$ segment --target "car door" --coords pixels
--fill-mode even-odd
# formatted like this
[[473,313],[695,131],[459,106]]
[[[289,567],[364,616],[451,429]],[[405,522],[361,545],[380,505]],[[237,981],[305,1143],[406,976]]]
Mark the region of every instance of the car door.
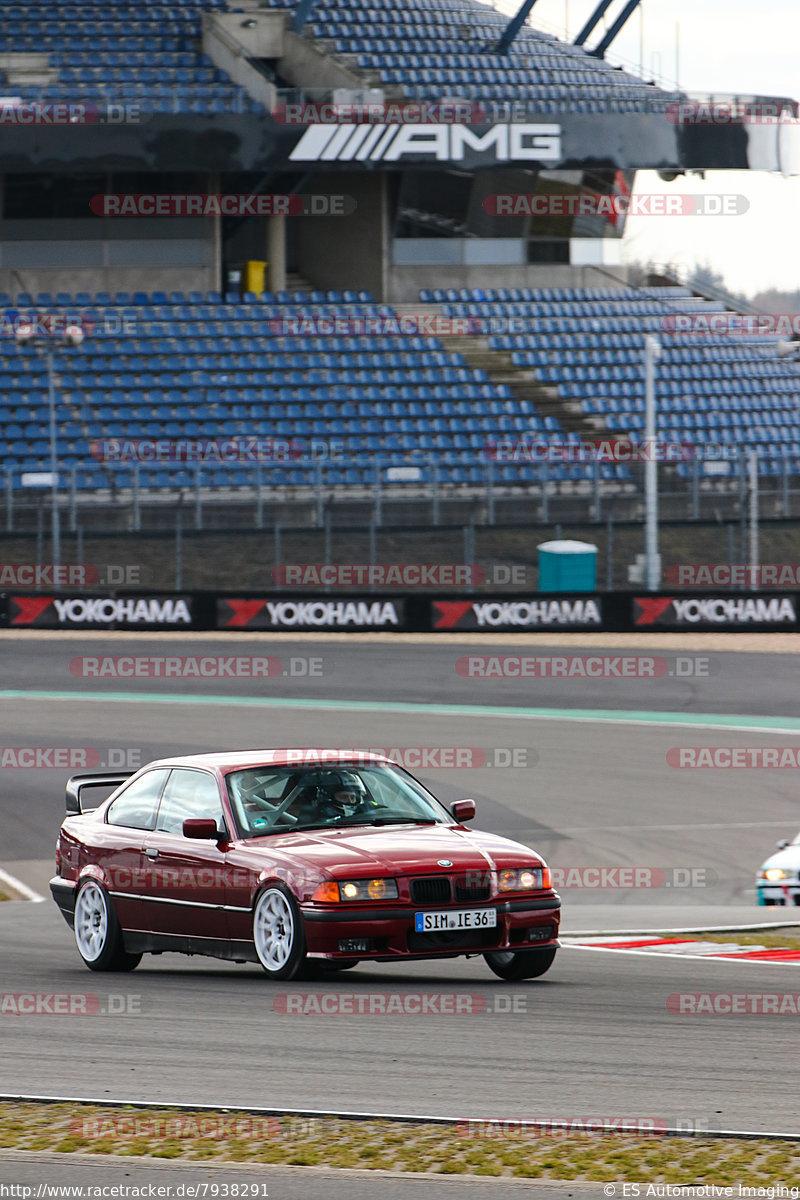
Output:
[[228,932],[224,906],[227,856],[216,841],[186,838],[183,834],[183,821],[190,818],[210,818],[215,820],[218,830],[226,830],[218,782],[212,772],[191,768],[173,768],[163,791],[154,829],[146,835],[143,852],[147,874],[151,929],[155,932],[186,937],[227,939]]
[[93,861],[102,871],[121,926],[124,930],[149,931],[149,908],[145,900],[147,882],[143,864],[144,839],[155,826],[160,797],[169,774],[168,767],[145,771],[119,792],[106,811],[104,821],[97,826],[96,844],[93,850]]

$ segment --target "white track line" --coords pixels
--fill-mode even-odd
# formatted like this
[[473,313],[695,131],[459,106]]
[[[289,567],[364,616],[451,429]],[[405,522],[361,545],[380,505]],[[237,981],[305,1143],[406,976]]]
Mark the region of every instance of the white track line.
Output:
[[34,891],[21,881],[1,868],[0,869],[0,884],[4,884],[13,891],[18,893],[22,900],[37,903],[45,901],[45,897]]
[[[0,1093],[0,1103],[24,1102],[45,1103],[69,1103],[106,1108],[126,1107],[141,1110],[175,1110],[185,1112],[224,1112],[279,1116],[320,1117],[348,1120],[382,1120],[415,1124],[459,1125],[469,1123],[497,1123],[497,1117],[467,1117],[396,1113],[257,1106],[245,1104],[218,1104],[137,1100],[11,1093]],[[712,1138],[777,1139],[800,1143],[800,1134],[794,1132],[739,1130],[680,1129],[676,1127],[667,1127],[647,1136],[698,1138]],[[519,1127],[552,1127],[558,1118],[537,1119],[533,1118],[519,1118]],[[604,1123],[602,1132],[620,1133],[618,1126]],[[197,1162],[208,1160],[191,1160]]]
[[797,960],[781,961],[746,958],[738,958],[722,955],[700,955],[688,953],[671,952],[667,953],[655,950],[627,948],[626,949],[601,946],[588,945],[580,943],[569,943],[564,937],[561,941],[561,948],[572,949],[601,953],[634,955],[652,957],[665,961],[674,960],[679,957],[682,963],[691,962],[713,964],[719,963],[765,967],[782,967],[796,970],[799,964]]
[[760,922],[749,925],[743,924],[716,926],[706,925],[690,927],[644,928],[605,930],[560,930],[560,937],[564,939],[584,937],[656,936],[661,935],[673,936],[677,934],[690,933],[735,932],[755,932],[772,929],[795,928],[800,926],[800,920],[790,921],[782,921]]

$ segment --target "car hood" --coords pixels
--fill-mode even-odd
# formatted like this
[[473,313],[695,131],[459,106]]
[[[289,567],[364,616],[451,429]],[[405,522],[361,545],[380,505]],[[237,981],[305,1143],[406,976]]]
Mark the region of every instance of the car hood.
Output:
[[[500,868],[517,865],[538,865],[542,858],[528,847],[497,835],[456,826],[360,827],[348,830],[329,829],[254,840],[246,843],[248,857],[262,850],[265,856],[274,857],[276,853],[306,868],[315,869],[338,878],[356,878],[373,874],[381,875],[433,874],[450,871]],[[438,859],[450,860],[451,866],[439,866]]]
[[800,844],[793,844],[779,851],[778,851],[765,860],[762,864],[759,873],[771,867],[779,867],[785,870],[792,870],[796,871],[800,870]]

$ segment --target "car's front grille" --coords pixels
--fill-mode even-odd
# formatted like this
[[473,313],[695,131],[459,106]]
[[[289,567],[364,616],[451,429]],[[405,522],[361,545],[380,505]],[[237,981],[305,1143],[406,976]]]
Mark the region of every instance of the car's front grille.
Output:
[[448,877],[425,877],[410,880],[410,895],[413,902],[418,903],[448,903],[451,899],[451,885]]
[[456,881],[454,889],[455,891],[455,898],[457,902],[475,902],[488,900],[491,895],[491,888],[488,882],[481,884],[469,884]]

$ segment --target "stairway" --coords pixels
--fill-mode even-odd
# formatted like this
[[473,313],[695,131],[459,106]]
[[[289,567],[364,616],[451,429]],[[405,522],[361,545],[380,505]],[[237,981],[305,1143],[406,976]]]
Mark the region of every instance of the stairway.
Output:
[[285,279],[285,286],[282,290],[294,294],[300,292],[308,294],[312,291],[317,290],[316,286],[312,283],[304,276],[295,272],[287,272]]
[[[604,426],[603,418],[582,413],[580,403],[562,398],[557,388],[538,383],[535,369],[516,367],[510,351],[491,349],[487,335],[468,336],[455,334],[438,337],[445,349],[460,354],[470,368],[484,370],[493,383],[507,385],[515,397],[532,401],[539,416],[554,416],[565,431],[578,433],[581,438],[592,439]],[[442,307],[437,305],[400,304],[392,306],[399,315],[427,314],[442,315]]]

